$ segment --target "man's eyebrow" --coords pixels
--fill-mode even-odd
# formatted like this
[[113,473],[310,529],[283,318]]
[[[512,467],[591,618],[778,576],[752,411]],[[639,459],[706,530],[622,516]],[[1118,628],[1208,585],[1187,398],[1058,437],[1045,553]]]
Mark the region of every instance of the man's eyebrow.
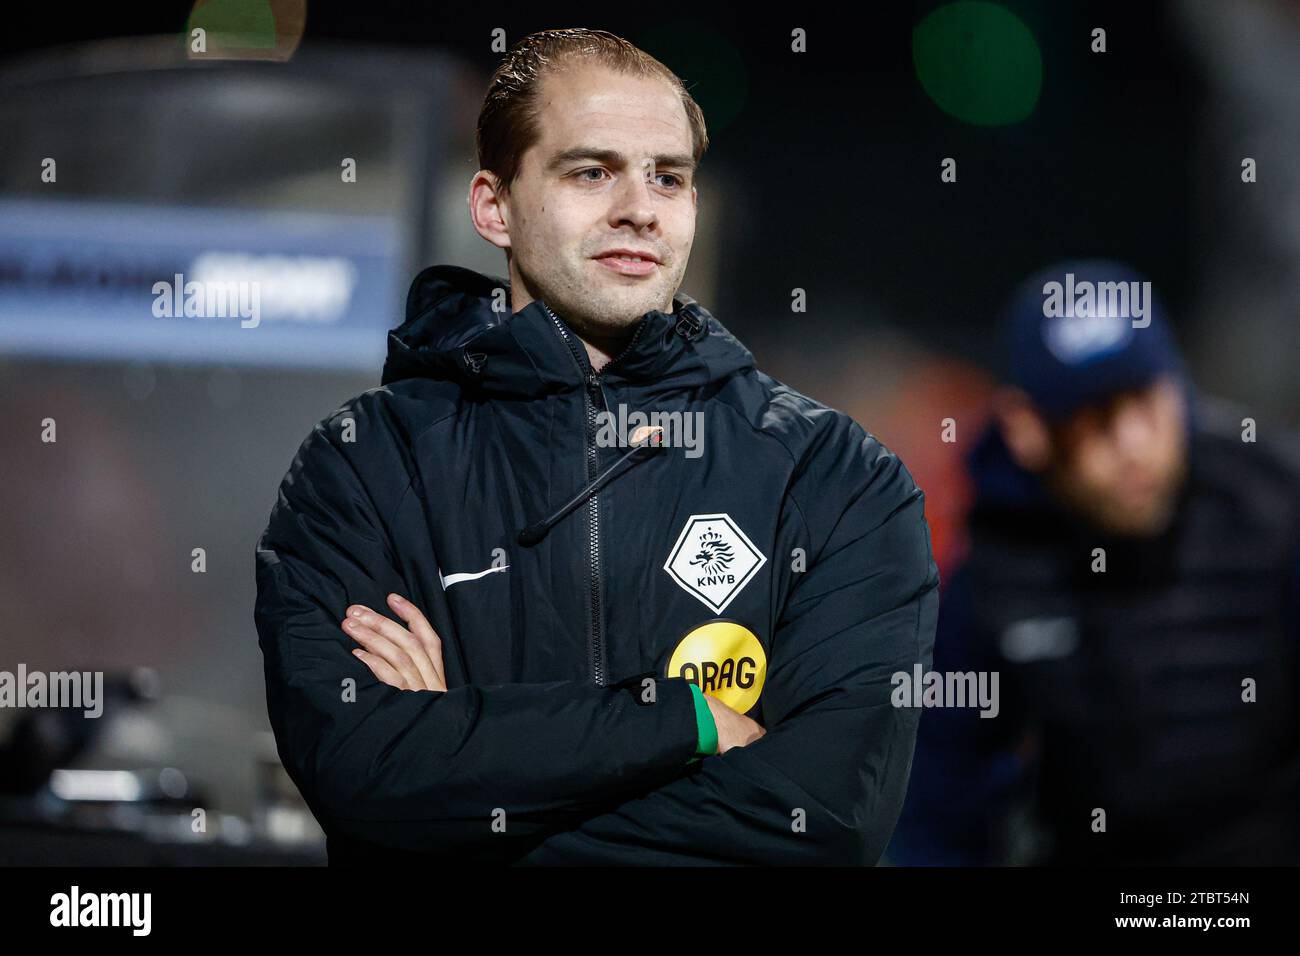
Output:
[[[583,160],[592,160],[616,167],[624,165],[627,159],[618,150],[579,146],[564,150],[554,155],[546,165],[547,171],[554,171],[571,163]],[[688,154],[658,154],[653,157],[657,166],[695,171],[696,165],[694,157]]]

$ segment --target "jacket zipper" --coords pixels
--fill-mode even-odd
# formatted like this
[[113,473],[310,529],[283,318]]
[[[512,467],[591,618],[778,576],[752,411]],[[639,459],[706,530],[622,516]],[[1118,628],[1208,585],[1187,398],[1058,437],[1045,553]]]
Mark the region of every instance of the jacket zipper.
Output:
[[[602,595],[601,554],[598,494],[592,494],[587,503],[590,613],[590,664],[593,681],[600,686],[605,686],[605,651],[602,620]],[[555,313],[543,302],[543,307],[568,348],[585,380],[584,398],[585,436],[584,442],[588,481],[594,481],[599,471],[596,441],[597,429],[597,399],[601,407],[605,406],[601,378],[605,369],[598,373],[591,368],[584,349],[579,346]],[[637,328],[625,349],[604,367],[608,368],[630,351],[644,326],[644,321]]]

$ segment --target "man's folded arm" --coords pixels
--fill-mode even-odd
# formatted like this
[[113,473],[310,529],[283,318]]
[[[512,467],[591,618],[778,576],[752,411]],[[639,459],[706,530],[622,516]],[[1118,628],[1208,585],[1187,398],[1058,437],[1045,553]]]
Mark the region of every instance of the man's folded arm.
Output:
[[494,851],[555,830],[557,822],[572,822],[613,797],[641,792],[679,775],[697,749],[698,732],[692,688],[683,680],[659,680],[651,696],[640,681],[612,689],[583,681],[450,687],[446,692],[399,690],[380,681],[350,651],[356,644],[339,628],[347,606],[356,602],[384,612],[387,593],[412,594],[395,567],[382,519],[343,451],[320,425],[299,450],[257,549],[257,596],[255,619],[264,660],[269,715],[282,761],[314,812],[326,819],[328,831],[402,849],[437,852],[480,846]]
[[[526,865],[562,864],[875,864],[888,843],[904,799],[919,715],[917,710],[892,706],[893,674],[931,663],[938,601],[938,573],[932,557],[921,494],[899,461],[868,439],[879,452],[870,479],[835,521],[808,521],[832,529],[807,571],[797,576],[773,642],[770,668],[760,703],[767,733],[755,743],[704,759],[688,774],[547,839],[521,861]],[[824,506],[811,501],[803,509],[811,513]]]

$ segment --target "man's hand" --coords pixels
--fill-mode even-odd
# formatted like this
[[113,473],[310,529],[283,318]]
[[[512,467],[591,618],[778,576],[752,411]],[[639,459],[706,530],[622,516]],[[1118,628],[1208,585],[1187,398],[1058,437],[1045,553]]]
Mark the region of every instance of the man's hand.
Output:
[[718,736],[718,753],[722,754],[733,747],[742,747],[757,740],[765,734],[765,729],[751,719],[739,713],[713,697],[706,694],[704,699],[708,704],[716,725]]
[[440,639],[419,609],[396,594],[389,594],[387,599],[390,607],[408,626],[410,630],[362,605],[350,605],[340,627],[361,645],[364,649],[354,649],[352,653],[364,662],[380,681],[403,690],[447,691]]

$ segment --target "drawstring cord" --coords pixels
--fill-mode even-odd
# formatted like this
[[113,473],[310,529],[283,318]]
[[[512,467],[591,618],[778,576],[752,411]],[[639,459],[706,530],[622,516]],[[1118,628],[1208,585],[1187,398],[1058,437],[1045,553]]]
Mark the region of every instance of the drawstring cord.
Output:
[[557,523],[605,486],[619,467],[634,457],[633,466],[651,457],[653,453],[663,449],[663,428],[656,426],[639,442],[603,472],[585,486],[568,502],[550,516],[521,530],[516,538],[520,546],[531,547],[540,542]]

